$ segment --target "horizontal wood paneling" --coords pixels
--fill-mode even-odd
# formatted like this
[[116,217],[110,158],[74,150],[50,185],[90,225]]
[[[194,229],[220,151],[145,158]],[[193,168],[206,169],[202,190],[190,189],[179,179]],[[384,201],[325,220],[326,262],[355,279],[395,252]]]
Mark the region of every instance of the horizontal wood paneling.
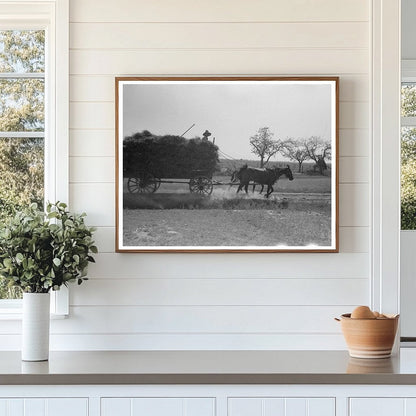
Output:
[[199,49],[216,48],[220,49],[237,48],[274,48],[278,47],[291,48],[302,47],[317,48],[368,48],[368,22],[284,23],[155,23],[150,25],[143,23],[124,23],[74,23],[69,26],[72,33],[70,47],[74,49]]
[[271,74],[288,75],[338,75],[355,73],[360,74],[366,74],[368,69],[368,51],[364,49],[300,49],[276,49],[260,50],[256,49],[246,50],[148,50],[70,50],[70,74],[127,75],[167,75],[171,74],[184,75],[212,74],[221,75],[267,75]]
[[339,157],[339,179],[340,183],[368,183],[370,170],[368,157]]
[[[299,278],[304,279],[317,277],[322,278],[366,278],[369,272],[368,255],[364,253],[342,253],[329,255],[324,253],[302,254],[297,253],[231,254],[204,254],[180,255],[174,253],[140,254],[112,253],[108,254],[96,254],[97,263],[90,265],[90,276],[95,277],[112,279],[117,278],[130,278],[149,277],[177,279],[228,278]],[[218,265],[213,271],[212,265]]]
[[[168,333],[160,334],[138,334],[134,333],[124,334],[80,334],[75,332],[71,334],[51,334],[50,341],[51,350],[75,351],[86,350],[94,351],[101,350],[208,350],[213,349],[234,350],[243,348],[249,350],[311,350],[315,349],[346,350],[345,341],[341,333],[324,334],[300,333],[256,334],[251,333],[245,334],[182,334],[172,334]],[[0,351],[17,350],[21,349],[21,334],[8,335],[0,335]]]
[[[117,286],[111,279],[91,279],[82,287],[74,287],[71,293],[71,305],[76,306],[86,305],[90,306],[121,305],[131,306],[172,305],[254,305],[258,306],[265,305],[353,305],[357,303],[365,304],[368,297],[368,279],[330,279],[326,278],[286,279],[231,279],[210,277],[210,279],[171,279],[167,277],[162,279],[118,279]],[[309,296],[313,291],[315,296]]]
[[[58,349],[261,349],[346,348],[339,326],[332,318],[369,302],[370,228],[370,73],[370,1],[354,0],[278,0],[211,2],[180,0],[173,3],[123,0],[71,0],[70,5],[70,156],[70,206],[75,211],[87,211],[87,223],[97,226],[96,239],[100,251],[90,269],[90,280],[72,291],[69,319],[52,322],[51,347]],[[340,76],[340,135],[339,139],[340,195],[340,254],[114,254],[115,217],[114,152],[114,76],[147,75],[323,75]],[[19,346],[20,323],[0,326],[0,350],[6,333],[9,344]]]
[[339,152],[340,156],[360,156],[364,157],[369,155],[370,141],[370,132],[367,127],[362,129],[341,129],[339,133]]
[[[70,101],[87,101],[100,102],[107,101],[114,102],[115,96],[115,76],[111,75],[74,75],[70,77]],[[340,79],[340,101],[363,101],[368,102],[369,96],[369,87],[368,76],[362,75],[345,74]]]
[[70,78],[70,101],[89,101],[98,102],[107,101],[114,102],[115,98],[115,76],[111,75],[72,75]]
[[109,227],[97,227],[94,233],[94,241],[95,241],[100,253],[114,253],[115,249],[115,226]]
[[77,157],[75,156],[106,157],[115,157],[115,138],[114,125],[112,129],[104,130],[97,129],[93,130],[70,130],[70,156]]
[[370,207],[369,203],[370,195],[370,189],[368,184],[340,184],[339,201],[339,222],[341,226],[360,226],[365,227],[370,225],[369,222]]
[[86,223],[95,226],[115,226],[115,189],[114,184],[102,183],[87,184],[81,183],[69,185],[69,194],[71,211],[80,212],[86,212],[88,215],[86,219]]
[[[340,227],[340,252],[345,253],[367,253],[369,250],[369,231],[368,227]],[[94,237],[100,253],[113,253],[115,249],[115,227],[98,227],[94,235]]]
[[115,107],[113,103],[105,102],[92,103],[79,102],[75,103],[70,103],[70,121],[69,119],[70,128],[85,129],[113,129],[115,125]]
[[370,235],[370,229],[367,227],[340,227],[340,252],[345,253],[368,253],[370,247],[369,243]]
[[77,22],[221,22],[251,22],[258,21],[262,22],[279,21],[297,22],[304,21],[368,21],[370,12],[368,3],[361,0],[300,0],[282,1],[278,3],[274,0],[261,0],[253,4],[251,0],[243,0],[226,2],[218,0],[208,2],[189,0],[180,0],[173,2],[162,1],[152,2],[141,0],[133,2],[129,0],[119,0],[116,4],[111,0],[70,0],[70,22]]
[[339,106],[339,127],[342,129],[350,128],[357,129],[364,129],[369,128],[369,108],[368,103],[362,102],[341,102]]
[[52,323],[51,331],[55,334],[60,333],[82,333],[86,334],[123,333],[200,333],[277,333],[282,332],[291,333],[313,332],[336,333],[340,331],[339,324],[332,318],[352,310],[354,306],[327,306],[323,307],[293,306],[223,306],[161,307],[157,306],[129,307],[86,307],[71,307],[71,319]]
[[[340,325],[333,318],[352,311],[356,305],[310,306],[195,306],[70,306],[70,319],[51,320],[51,334],[55,335],[60,334],[148,334],[212,334],[271,334],[285,333],[290,334],[311,334],[315,333],[334,334],[340,334]],[[0,334],[21,334],[21,321],[2,321],[0,328]]]
[[70,157],[70,183],[74,182],[83,183],[81,182],[102,183],[108,182],[115,183],[115,162],[114,157],[96,157],[95,160],[91,157]]

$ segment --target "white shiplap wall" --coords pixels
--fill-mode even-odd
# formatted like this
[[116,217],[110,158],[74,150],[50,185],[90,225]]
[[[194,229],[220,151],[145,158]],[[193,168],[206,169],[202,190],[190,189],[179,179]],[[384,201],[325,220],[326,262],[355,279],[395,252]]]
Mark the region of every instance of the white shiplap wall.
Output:
[[[90,281],[71,291],[69,319],[52,323],[52,347],[58,349],[129,349],[248,348],[263,349],[344,348],[344,342],[333,317],[351,310],[356,304],[369,304],[370,166],[369,100],[371,9],[369,0],[272,0],[192,1],[70,0],[70,202],[72,210],[87,211],[89,223],[98,227],[97,238],[100,251],[96,265],[90,269]],[[114,77],[126,75],[270,75],[339,75],[340,82],[340,254],[114,254],[115,197],[114,170]],[[10,334],[19,334],[18,324],[9,327]]]

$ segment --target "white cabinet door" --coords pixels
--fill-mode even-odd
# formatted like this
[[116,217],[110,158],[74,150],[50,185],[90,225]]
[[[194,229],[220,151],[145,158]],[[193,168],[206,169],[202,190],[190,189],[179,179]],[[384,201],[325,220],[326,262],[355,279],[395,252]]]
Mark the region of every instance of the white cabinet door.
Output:
[[350,398],[350,416],[407,416],[416,415],[416,398]]
[[88,416],[88,398],[24,398],[11,399],[4,398],[0,400],[0,416],[83,416]]
[[215,398],[101,398],[101,416],[211,416],[215,415]]
[[335,416],[335,398],[228,398],[228,416]]

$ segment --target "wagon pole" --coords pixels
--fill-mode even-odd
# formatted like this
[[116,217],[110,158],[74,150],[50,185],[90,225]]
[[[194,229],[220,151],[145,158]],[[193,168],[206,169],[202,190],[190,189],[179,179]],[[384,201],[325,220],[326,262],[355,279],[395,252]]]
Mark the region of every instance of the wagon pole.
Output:
[[195,123],[191,125],[180,137],[182,137],[190,130],[195,126]]

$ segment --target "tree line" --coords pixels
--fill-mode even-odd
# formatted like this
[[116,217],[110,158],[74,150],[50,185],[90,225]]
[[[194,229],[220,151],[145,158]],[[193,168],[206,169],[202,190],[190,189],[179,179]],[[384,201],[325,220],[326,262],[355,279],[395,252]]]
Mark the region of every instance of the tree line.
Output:
[[302,173],[302,166],[304,162],[310,160],[315,162],[315,166],[319,169],[320,174],[324,174],[326,167],[326,160],[331,160],[331,143],[318,136],[312,136],[308,138],[288,138],[284,140],[274,139],[274,133],[270,131],[269,127],[262,127],[249,139],[252,153],[260,157],[260,168],[265,167],[272,157],[274,157],[279,153],[290,160],[298,163],[298,172]]

